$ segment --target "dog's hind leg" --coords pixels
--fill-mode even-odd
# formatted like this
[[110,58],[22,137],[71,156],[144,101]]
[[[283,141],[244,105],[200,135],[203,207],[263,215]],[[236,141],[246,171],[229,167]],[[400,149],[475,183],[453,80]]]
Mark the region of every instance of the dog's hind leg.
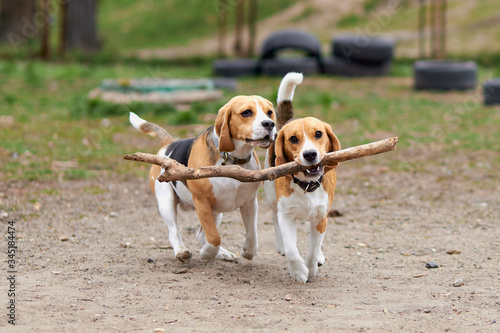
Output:
[[278,222],[277,215],[276,213],[273,213],[273,223],[275,231],[275,237],[276,241],[275,246],[276,250],[280,255],[285,256],[285,251],[282,238],[281,233]]
[[159,212],[168,228],[169,232],[169,240],[174,250],[174,254],[179,261],[184,261],[189,260],[192,256],[191,252],[187,249],[183,243],[181,235],[177,225],[177,207],[178,199],[170,183],[161,183],[158,181],[155,182],[155,192],[158,202]]
[[[218,254],[216,255],[216,259],[221,259],[227,261],[235,261],[237,258],[236,254],[232,253],[221,246],[220,245]],[[196,237],[199,243],[202,248],[204,246],[206,242],[206,238],[205,233],[202,227],[200,225],[196,233]],[[216,223],[217,228],[218,227],[222,219],[223,215],[224,214],[220,213],[218,214],[214,214],[214,219]]]
[[246,231],[245,235],[246,239],[243,249],[242,256],[250,261],[256,255],[258,247],[257,228],[257,215],[258,207],[257,198],[255,197],[239,209],[243,220]]

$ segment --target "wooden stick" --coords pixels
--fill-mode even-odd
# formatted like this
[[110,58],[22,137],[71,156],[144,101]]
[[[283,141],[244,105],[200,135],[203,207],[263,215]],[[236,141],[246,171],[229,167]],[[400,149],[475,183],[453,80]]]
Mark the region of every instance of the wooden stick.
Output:
[[[189,168],[172,159],[151,154],[142,153],[138,152],[133,154],[125,155],[123,159],[137,161],[162,166],[166,171],[157,178],[161,182],[191,180],[214,177],[226,177],[233,178],[242,182],[253,182],[271,180],[288,175],[299,172],[312,167],[313,166],[303,166],[295,162],[291,162],[278,166],[260,170],[248,170],[236,165],[226,166],[208,166],[197,169]],[[373,155],[395,150],[398,141],[398,137],[395,137],[387,139],[326,154],[320,165],[325,166],[334,166],[341,162]]]

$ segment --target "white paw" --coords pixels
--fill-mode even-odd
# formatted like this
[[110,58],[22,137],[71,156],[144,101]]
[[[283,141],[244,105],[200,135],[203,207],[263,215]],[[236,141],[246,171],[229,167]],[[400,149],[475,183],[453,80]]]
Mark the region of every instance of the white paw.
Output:
[[205,244],[200,251],[200,256],[202,260],[206,261],[210,261],[216,258],[217,255],[219,251],[219,247],[215,247],[212,245],[208,243],[205,243]]
[[256,255],[258,247],[257,243],[253,241],[246,241],[244,245],[242,255],[245,259],[250,260],[252,260],[255,255]]
[[311,260],[307,260],[308,276],[309,280],[310,279],[316,276],[318,271],[318,260],[315,258]]
[[319,258],[317,265],[320,267],[324,265],[326,260],[326,259],[322,251],[320,251]]
[[257,251],[253,249],[252,250],[244,249],[243,248],[242,257],[248,260],[252,260],[254,256],[255,256]]
[[236,261],[237,257],[236,254],[233,253],[227,250],[222,247],[219,247],[219,250],[216,256],[216,259],[221,259],[227,261]]
[[285,252],[284,247],[282,242],[276,242],[276,247],[275,245],[276,250],[280,255],[285,256]]
[[309,271],[308,269],[302,261],[289,261],[289,271],[292,278],[297,281],[302,283],[306,283],[308,279]]

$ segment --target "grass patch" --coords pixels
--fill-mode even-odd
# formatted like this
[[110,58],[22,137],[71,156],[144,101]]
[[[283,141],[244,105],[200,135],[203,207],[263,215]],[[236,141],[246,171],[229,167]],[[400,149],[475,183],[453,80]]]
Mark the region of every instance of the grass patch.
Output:
[[[178,111],[169,106],[138,103],[120,106],[100,101],[88,101],[85,97],[89,91],[100,84],[101,80],[150,76],[164,77],[163,73],[169,73],[169,77],[198,77],[209,71],[205,62],[189,63],[184,66],[163,64],[153,67],[149,64],[119,62],[113,65],[0,61],[1,88],[0,100],[5,101],[0,109],[0,116],[6,116],[14,121],[0,125],[0,179],[54,180],[60,177],[66,180],[100,177],[109,175],[127,177],[134,176],[146,177],[148,166],[121,160],[123,155],[137,151],[154,152],[157,148],[154,140],[132,129],[128,121],[128,111],[134,111],[144,118],[164,126],[175,136],[181,138],[195,136],[202,128],[212,125],[218,109],[231,97],[238,94],[258,94],[275,102],[280,78],[261,77],[241,79],[238,91],[225,94],[221,100],[208,103],[195,103],[186,110]],[[394,65],[392,77],[374,78],[345,78],[324,76],[306,77],[303,84],[297,89],[294,102],[296,116],[315,116],[331,124],[345,148],[394,135],[400,135],[400,150],[417,145],[439,147],[442,155],[471,152],[481,149],[500,152],[500,142],[496,136],[500,127],[500,109],[496,107],[484,107],[475,92],[434,92],[416,91],[412,89],[412,61],[397,61]],[[415,169],[417,162],[390,160],[390,166],[398,170]],[[53,166],[53,161],[71,161],[75,166],[62,172]],[[480,68],[480,78],[496,72],[496,68]]]
[[308,18],[315,14],[317,10],[315,7],[308,5],[310,6],[306,6],[302,12],[291,19],[291,22],[296,23]]
[[380,5],[381,1],[382,0],[366,0],[363,4],[363,8],[365,13],[368,13],[372,11],[378,7]]
[[[107,49],[116,50],[150,48],[163,48],[186,44],[193,38],[199,39],[216,34],[219,12],[218,1],[168,0],[149,0],[145,1],[127,0],[100,2],[98,21],[104,44]],[[295,4],[299,0],[274,0],[272,1],[261,1],[258,5],[258,19],[263,20]],[[228,26],[231,31],[234,24],[236,1],[228,1]]]
[[337,27],[344,28],[358,26],[361,21],[361,17],[358,15],[353,13],[343,16],[337,23]]

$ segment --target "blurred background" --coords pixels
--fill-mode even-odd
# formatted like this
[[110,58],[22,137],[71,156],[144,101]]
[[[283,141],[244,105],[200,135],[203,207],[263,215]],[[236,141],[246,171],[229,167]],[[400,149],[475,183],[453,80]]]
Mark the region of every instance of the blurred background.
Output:
[[[218,74],[214,64],[223,59],[251,59],[261,65],[263,43],[276,32],[292,29],[306,32],[319,41],[321,58],[333,57],[334,37],[348,34],[370,38],[381,37],[391,41],[390,67],[385,67],[383,75],[336,75],[319,70],[305,77],[304,84],[297,89],[297,116],[314,115],[330,123],[345,147],[399,134],[401,154],[381,163],[394,170],[415,170],[441,163],[443,156],[487,150],[491,163],[498,162],[500,113],[498,105],[484,105],[483,83],[500,76],[500,2],[496,0],[355,0],[347,1],[325,0],[140,0],[79,0],[0,0],[0,180],[67,180],[133,174],[145,177],[146,166],[120,160],[123,154],[137,151],[152,152],[157,148],[151,139],[131,130],[127,118],[129,110],[160,124],[180,138],[190,136],[212,124],[218,109],[235,94],[258,94],[274,101],[281,77],[263,73],[213,80]],[[466,89],[427,90],[415,89],[414,62],[423,58],[475,63],[474,85]],[[283,57],[302,57],[301,51],[285,51]],[[206,91],[199,94],[184,94],[191,89]],[[357,53],[361,46],[346,52]]]

